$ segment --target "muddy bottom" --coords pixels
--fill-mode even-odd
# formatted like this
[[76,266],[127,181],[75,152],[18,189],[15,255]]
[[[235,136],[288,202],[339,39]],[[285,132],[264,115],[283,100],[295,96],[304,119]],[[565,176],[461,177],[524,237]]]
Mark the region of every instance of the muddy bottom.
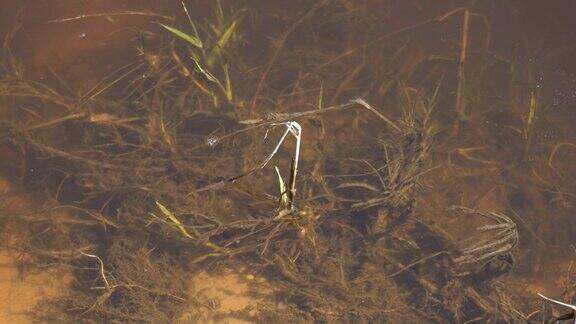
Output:
[[556,7],[535,1],[462,4],[385,1],[210,2],[102,1],[97,3],[8,1],[0,6],[0,36],[4,39],[0,65],[0,322],[11,322],[290,323],[420,323],[546,323],[571,314],[553,299],[573,305],[576,294],[574,234],[576,131],[576,80],[573,2],[560,0]]

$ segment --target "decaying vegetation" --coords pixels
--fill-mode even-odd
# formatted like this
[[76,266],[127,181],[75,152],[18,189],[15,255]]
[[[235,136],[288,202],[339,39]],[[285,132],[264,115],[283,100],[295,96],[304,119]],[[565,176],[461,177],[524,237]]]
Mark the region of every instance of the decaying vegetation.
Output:
[[[193,301],[184,284],[201,269],[246,265],[264,274],[275,289],[275,301],[261,307],[253,319],[265,322],[280,320],[319,322],[516,322],[533,320],[526,304],[538,296],[522,296],[498,280],[513,268],[517,249],[526,249],[521,237],[531,237],[541,249],[544,244],[528,219],[518,215],[505,185],[500,186],[509,208],[503,213],[475,209],[476,205],[445,207],[471,201],[468,197],[447,201],[442,211],[451,218],[461,218],[475,232],[468,241],[461,241],[425,216],[426,193],[450,187],[459,176],[445,176],[459,167],[452,164],[452,156],[493,170],[516,156],[505,177],[524,179],[527,168],[538,176],[537,187],[553,196],[560,214],[568,212],[574,197],[572,183],[557,181],[553,161],[558,152],[575,144],[557,143],[546,160],[550,173],[542,176],[533,158],[545,94],[540,88],[528,92],[511,86],[509,99],[521,124],[509,128],[476,127],[492,118],[475,107],[489,101],[484,93],[495,90],[486,85],[499,72],[513,70],[510,82],[527,76],[526,84],[537,80],[534,64],[491,57],[490,6],[456,8],[409,26],[383,33],[376,16],[366,7],[346,1],[301,2],[289,10],[281,32],[274,33],[266,57],[250,57],[263,26],[270,23],[249,8],[234,16],[219,3],[211,16],[197,17],[185,9],[185,19],[172,21],[157,16],[153,28],[136,33],[134,47],[139,59],[123,66],[85,93],[69,92],[55,73],[51,84],[27,79],[25,70],[9,50],[13,33],[9,33],[5,46],[0,93],[7,114],[0,124],[0,144],[12,152],[17,178],[48,198],[44,208],[24,215],[0,215],[3,230],[26,224],[27,233],[19,245],[8,247],[33,256],[36,265],[67,264],[76,278],[67,298],[43,305],[37,316],[46,319],[62,318],[128,322],[175,322]],[[424,41],[422,27],[453,32],[463,23],[463,34],[441,51]],[[482,41],[468,36],[471,26],[483,26]],[[51,208],[67,211],[60,218],[49,217]],[[509,141],[520,141],[520,158],[518,150]],[[456,149],[445,144],[456,137]],[[472,60],[480,61],[474,68],[466,64]],[[24,109],[35,118],[20,113]]]

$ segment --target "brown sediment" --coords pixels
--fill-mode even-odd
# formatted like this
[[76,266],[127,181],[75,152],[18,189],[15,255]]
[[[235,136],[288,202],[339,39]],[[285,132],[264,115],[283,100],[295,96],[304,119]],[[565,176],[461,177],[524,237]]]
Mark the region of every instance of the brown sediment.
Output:
[[0,256],[0,289],[2,292],[0,299],[0,320],[4,323],[30,323],[35,316],[31,313],[34,308],[41,306],[47,299],[60,298],[68,288],[71,277],[62,274],[66,273],[66,269],[61,269],[55,268],[34,273],[27,273],[23,279],[22,268],[20,264],[27,261],[19,258],[19,255],[5,251],[1,251]]
[[274,292],[267,280],[257,273],[241,269],[232,269],[227,266],[212,274],[205,272],[198,273],[189,283],[189,293],[196,301],[186,309],[179,321],[183,323],[195,322],[212,323],[226,322],[231,323],[250,323],[256,321],[259,310],[263,305],[272,305],[279,308],[278,302],[274,303]]
[[[73,280],[68,290],[36,306],[32,315],[38,320],[149,322],[406,322],[527,321],[537,311],[546,315],[531,292],[540,289],[573,297],[572,252],[566,243],[574,195],[566,155],[571,153],[573,134],[555,122],[560,115],[544,113],[544,89],[527,112],[523,110],[532,93],[519,83],[502,92],[503,80],[493,87],[494,77],[509,74],[508,82],[536,82],[539,69],[530,61],[494,62],[492,50],[476,45],[474,21],[519,14],[482,6],[443,8],[415,23],[387,26],[369,6],[304,1],[309,11],[293,8],[284,14],[271,6],[269,16],[254,16],[249,4],[244,16],[217,4],[209,17],[191,17],[197,24],[174,22],[174,26],[202,39],[204,48],[193,47],[155,26],[141,31],[133,44],[139,55],[121,57],[113,72],[79,87],[87,91],[75,93],[54,73],[41,83],[25,75],[13,59],[2,61],[0,133],[1,164],[35,201],[21,203],[26,209],[4,208],[0,214],[0,234],[18,238],[5,243],[35,270],[64,264]],[[298,179],[286,204],[279,197],[279,180],[272,167],[277,166],[286,184],[296,171],[292,138],[287,138],[269,164],[265,163],[291,121],[303,127]],[[243,35],[252,35],[255,42],[266,42],[257,35],[271,21],[281,26],[267,33],[269,55],[251,56],[255,49]],[[52,26],[106,18],[106,11],[53,18]],[[563,292],[533,279],[536,274],[566,272]],[[461,37],[432,43],[439,32],[449,36],[463,25],[452,17],[466,16]],[[465,99],[467,119],[460,121],[459,136],[450,138],[454,118],[461,113]],[[19,196],[0,190],[2,206],[16,206]],[[565,137],[556,144],[537,136],[550,130]],[[426,9],[392,3],[380,12]],[[224,42],[217,41],[233,23],[240,27]],[[322,36],[325,30],[339,31],[341,39]],[[229,79],[233,95],[222,85]],[[460,66],[458,78],[453,77],[454,66]],[[462,65],[467,64],[465,88]],[[497,92],[501,101],[485,93]],[[216,47],[221,55],[209,57]]]
[[[22,245],[22,238],[27,236],[25,227],[14,224],[4,224],[3,231],[1,236],[2,242],[0,249],[0,307],[0,321],[4,323],[30,323],[34,317],[31,311],[49,299],[62,297],[68,288],[72,278],[67,267],[59,265],[44,269],[37,267],[36,261],[31,255],[20,249]],[[18,190],[14,184],[2,177],[0,181],[0,196],[3,215],[10,214],[25,214],[36,206],[37,202],[30,196],[24,193],[23,189]]]

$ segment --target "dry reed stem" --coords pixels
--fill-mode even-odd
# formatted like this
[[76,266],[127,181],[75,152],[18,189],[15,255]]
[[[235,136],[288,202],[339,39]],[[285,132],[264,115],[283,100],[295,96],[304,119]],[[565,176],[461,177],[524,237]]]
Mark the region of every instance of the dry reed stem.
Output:
[[453,132],[455,136],[459,130],[459,124],[463,116],[464,112],[464,93],[463,95],[465,84],[465,64],[467,55],[470,14],[469,10],[465,9],[463,14],[462,33],[462,37],[460,45],[460,51],[458,69],[458,80],[457,87],[455,108],[456,116],[456,121]]
[[52,20],[48,21],[48,23],[61,23],[90,18],[106,18],[114,16],[143,16],[158,17],[170,20],[173,18],[156,13],[147,12],[133,11],[125,11],[123,12],[100,13],[90,14],[84,14],[72,17],[60,19]]

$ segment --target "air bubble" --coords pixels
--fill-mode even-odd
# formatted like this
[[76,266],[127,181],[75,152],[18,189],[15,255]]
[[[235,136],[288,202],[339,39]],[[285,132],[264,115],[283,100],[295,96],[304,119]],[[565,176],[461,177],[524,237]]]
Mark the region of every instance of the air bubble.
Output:
[[209,135],[206,139],[205,141],[207,146],[212,147],[214,147],[219,144],[219,140],[220,141],[218,137],[214,135]]

